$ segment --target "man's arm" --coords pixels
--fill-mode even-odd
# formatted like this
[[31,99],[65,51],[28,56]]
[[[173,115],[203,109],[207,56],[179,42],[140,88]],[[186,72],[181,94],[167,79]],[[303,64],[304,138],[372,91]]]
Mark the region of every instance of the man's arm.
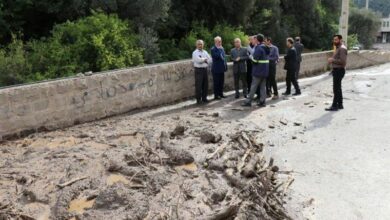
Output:
[[213,47],[211,51],[211,55],[213,59],[220,60],[222,60],[221,54],[223,53],[218,49],[219,48]]
[[234,48],[231,50],[231,58],[233,61],[237,61],[235,60],[239,57],[238,56]]
[[339,51],[340,57],[341,58],[337,59],[333,58],[333,62],[332,63],[334,64],[341,65],[345,66],[347,61],[347,50],[343,48],[340,48],[340,53]]
[[194,53],[193,51],[192,60],[193,62],[198,64],[202,64],[206,62],[207,58],[208,57],[201,57],[200,58],[199,53],[196,52],[196,50]]
[[242,48],[242,53],[240,57],[241,60],[248,60],[249,59],[248,50],[246,48]]

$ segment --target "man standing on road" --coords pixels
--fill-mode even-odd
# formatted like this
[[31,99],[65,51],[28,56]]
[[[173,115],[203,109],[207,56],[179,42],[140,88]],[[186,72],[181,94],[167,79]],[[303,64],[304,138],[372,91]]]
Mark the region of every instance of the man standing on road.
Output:
[[301,39],[300,37],[296,37],[295,40],[294,48],[296,49],[297,55],[297,59],[296,76],[297,81],[299,78],[300,70],[302,59],[302,54],[304,49],[304,45],[301,43]]
[[246,48],[242,48],[240,38],[236,38],[234,41],[234,46],[236,47],[231,50],[231,58],[233,62],[234,87],[235,89],[235,98],[237,99],[240,97],[239,86],[241,80],[242,84],[243,94],[246,99],[248,90],[247,85],[247,77],[246,62],[249,58],[247,49]]
[[196,44],[197,48],[193,53],[192,56],[192,60],[195,70],[195,92],[196,96],[197,104],[208,103],[207,97],[208,93],[208,69],[209,65],[212,61],[211,58],[207,52],[203,49],[204,45],[204,44],[203,40],[197,40]]
[[282,94],[285,95],[290,95],[291,93],[291,84],[293,84],[295,91],[294,96],[300,95],[301,93],[296,77],[297,56],[297,53],[293,45],[294,44],[294,40],[292,38],[288,38],[287,41],[287,47],[288,49],[287,54],[284,58],[285,60],[285,64],[284,69],[287,70],[286,81],[286,92]]
[[271,99],[275,100],[278,99],[278,89],[276,81],[276,67],[279,60],[279,48],[272,44],[272,40],[271,37],[267,37],[265,43],[266,41],[266,44],[270,49],[269,61],[270,59],[269,67],[269,75],[267,81],[267,97],[271,97],[272,90],[273,88],[273,98]]
[[223,47],[222,46],[222,41],[221,37],[218,36],[214,38],[215,46],[211,49],[212,63],[213,84],[214,86],[214,98],[215,100],[219,100],[222,98],[226,98],[223,93],[224,85],[224,75],[227,70],[227,64],[225,58],[225,52]]
[[337,111],[345,108],[343,106],[342,84],[342,80],[345,74],[345,69],[347,62],[347,53],[348,55],[347,47],[343,44],[342,43],[342,36],[340,35],[334,35],[333,40],[334,45],[336,46],[336,50],[333,56],[333,57],[328,59],[328,63],[332,65],[333,71],[332,69],[333,81],[333,87],[334,97],[332,106],[326,109],[326,111]]
[[269,60],[268,56],[269,52],[269,48],[264,45],[264,35],[260,34],[254,39],[255,49],[253,55],[249,57],[253,61],[252,72],[252,83],[249,96],[242,105],[243,106],[250,107],[255,94],[258,87],[260,86],[260,95],[258,103],[258,107],[266,107],[266,82],[269,72]]

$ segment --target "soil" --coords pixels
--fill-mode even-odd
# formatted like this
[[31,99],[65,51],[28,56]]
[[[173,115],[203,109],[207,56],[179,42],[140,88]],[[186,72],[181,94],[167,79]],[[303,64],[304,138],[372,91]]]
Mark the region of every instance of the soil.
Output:
[[87,219],[240,219],[291,219],[284,208],[286,188],[292,183],[277,179],[278,168],[272,161],[267,161],[263,151],[265,144],[262,138],[263,130],[250,129],[244,124],[220,112],[203,112],[202,108],[192,108],[176,111],[168,111],[156,114],[153,111],[112,118],[56,131],[35,134],[23,139],[4,142],[0,146],[0,219],[35,219],[39,220],[56,219],[62,220]]

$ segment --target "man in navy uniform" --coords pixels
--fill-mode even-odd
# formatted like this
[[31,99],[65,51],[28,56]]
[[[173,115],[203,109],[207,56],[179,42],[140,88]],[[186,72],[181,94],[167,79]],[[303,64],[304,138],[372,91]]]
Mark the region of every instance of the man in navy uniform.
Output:
[[227,70],[227,65],[225,57],[225,52],[223,47],[222,46],[222,41],[221,37],[218,36],[214,38],[215,46],[211,49],[212,63],[213,84],[214,86],[214,98],[215,100],[219,100],[222,98],[226,98],[223,93],[224,83],[224,75]]
[[252,56],[250,56],[253,64],[252,69],[252,83],[249,96],[242,105],[243,106],[250,107],[255,94],[258,87],[260,87],[260,96],[258,102],[259,107],[266,107],[266,83],[269,73],[269,59],[268,57],[269,53],[269,49],[264,43],[264,35],[258,34],[254,41],[255,47],[254,52]]

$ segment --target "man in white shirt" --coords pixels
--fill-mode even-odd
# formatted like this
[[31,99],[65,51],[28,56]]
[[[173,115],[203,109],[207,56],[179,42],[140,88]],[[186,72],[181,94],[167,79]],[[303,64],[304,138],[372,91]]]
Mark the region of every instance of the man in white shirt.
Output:
[[208,52],[203,49],[204,45],[204,44],[203,40],[197,40],[196,44],[197,48],[193,53],[192,56],[192,60],[195,70],[195,92],[196,96],[197,104],[208,103],[207,97],[208,93],[208,68],[212,61],[211,57],[209,56]]

